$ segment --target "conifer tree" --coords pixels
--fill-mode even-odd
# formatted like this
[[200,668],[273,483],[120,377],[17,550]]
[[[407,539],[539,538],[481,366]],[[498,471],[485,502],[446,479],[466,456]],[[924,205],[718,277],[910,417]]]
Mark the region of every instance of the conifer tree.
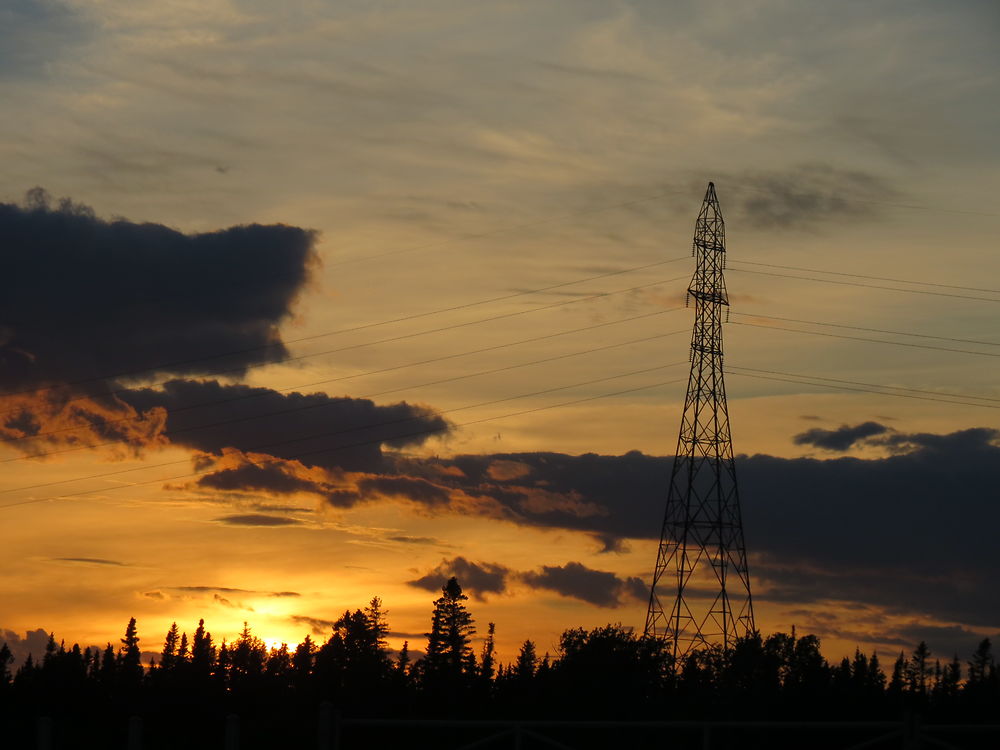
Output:
[[495,623],[491,622],[488,625],[487,636],[484,642],[481,653],[479,667],[479,676],[481,680],[488,684],[494,679],[495,673]]
[[5,641],[0,646],[0,689],[4,689],[8,687],[12,680],[12,676],[9,670],[10,665],[14,663],[14,657]]
[[905,686],[906,670],[907,663],[902,650],[894,663],[893,670],[889,682],[887,690],[890,695],[894,697],[898,697],[902,695]]
[[878,656],[877,651],[874,651],[869,661],[869,674],[867,683],[872,690],[880,694],[885,690],[886,682],[886,677],[881,668]]
[[114,680],[117,672],[116,665],[116,658],[114,649],[109,641],[104,651],[102,657],[100,671],[100,681],[106,687],[110,687]]
[[994,665],[991,647],[991,642],[989,638],[985,638],[979,644],[971,659],[968,663],[968,684],[973,685],[985,683],[988,679]]
[[139,647],[139,638],[137,632],[136,620],[133,616],[127,625],[124,637],[122,638],[117,660],[118,671],[121,678],[126,685],[133,686],[139,683],[142,677],[141,654]]
[[297,687],[301,688],[305,686],[312,672],[315,652],[315,646],[310,636],[306,635],[304,639],[298,644],[292,657],[293,682]]
[[229,674],[231,682],[243,682],[257,677],[263,674],[268,654],[266,644],[252,632],[247,622],[246,621],[240,635],[228,650],[229,664]]
[[396,675],[400,678],[405,679],[408,675],[410,660],[409,654],[408,641],[405,640],[397,656],[396,662],[394,667]]
[[286,679],[291,669],[291,657],[287,643],[283,643],[278,647],[273,647],[268,654],[265,669],[266,674],[273,679]]
[[530,639],[526,639],[520,648],[514,667],[514,674],[517,679],[521,681],[528,681],[536,675],[538,659],[537,658],[535,645]]
[[931,672],[929,664],[930,652],[926,642],[921,641],[912,654],[906,670],[907,688],[912,695],[926,696]]
[[197,677],[202,678],[209,676],[212,672],[216,657],[210,633],[204,629],[204,619],[200,619],[191,644],[191,668]]
[[177,623],[173,622],[165,635],[164,646],[161,654],[160,667],[163,671],[168,672],[172,671],[176,664],[178,657],[178,644],[179,636]]
[[382,600],[378,597],[373,597],[370,601],[368,606],[363,610],[371,633],[373,638],[373,644],[376,650],[380,651],[384,651],[387,646],[386,637],[389,631],[389,627],[387,621],[388,612],[382,608]]
[[456,578],[452,576],[442,588],[442,596],[434,602],[431,631],[427,634],[428,646],[424,661],[426,676],[432,680],[439,676],[452,680],[465,675],[471,675],[474,668],[474,658],[470,643],[475,631],[472,615],[466,610],[464,602],[468,600]]

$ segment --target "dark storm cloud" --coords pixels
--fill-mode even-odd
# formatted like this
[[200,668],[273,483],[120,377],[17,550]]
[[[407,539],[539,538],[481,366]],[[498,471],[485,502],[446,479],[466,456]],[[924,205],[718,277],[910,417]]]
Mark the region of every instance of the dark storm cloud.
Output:
[[364,496],[369,497],[376,495],[407,499],[425,505],[444,505],[449,502],[451,494],[448,489],[421,478],[401,477],[374,477],[362,479],[358,483],[358,488]]
[[[222,384],[214,380],[202,381],[174,379],[157,388],[133,389],[120,394],[120,398],[139,412],[161,407],[167,410],[166,435],[173,443],[216,454],[229,447],[245,451],[261,450],[280,458],[300,458],[306,464],[360,471],[378,471],[382,466],[382,445],[398,448],[417,445],[449,429],[449,422],[429,408],[404,402],[380,406],[364,398],[331,397],[321,393],[278,392],[268,388]],[[237,489],[241,478],[249,481],[248,489],[282,490],[267,483],[286,482],[286,492],[296,489],[288,478],[281,479],[278,472],[257,472],[253,477],[248,469],[244,476],[225,475],[204,481],[230,485],[226,489]]]
[[448,579],[453,576],[457,578],[463,589],[478,599],[483,599],[486,594],[503,594],[516,581],[530,588],[552,591],[561,595],[601,607],[619,607],[628,598],[643,599],[649,594],[646,585],[638,578],[619,578],[615,573],[591,569],[578,562],[570,562],[562,566],[544,566],[534,571],[516,571],[497,563],[473,562],[459,556],[449,560],[444,560],[427,574],[406,582],[412,586],[435,592],[440,591]]
[[[1000,432],[982,427],[943,435],[890,433],[872,437],[896,453],[884,458],[789,459],[765,455],[741,456],[737,460],[747,544],[753,560],[751,575],[763,584],[759,596],[782,601],[868,602],[894,611],[961,622],[969,626],[995,627],[1000,621],[1000,598],[989,595],[1000,572],[995,539],[1000,520]],[[658,539],[672,459],[631,452],[622,456],[568,455],[546,453],[463,456],[436,462],[461,469],[462,476],[428,468],[427,479],[491,501],[460,508],[528,527],[574,530],[590,534],[607,546],[607,539]],[[498,461],[517,463],[526,468],[518,477],[500,481],[488,471]],[[565,502],[532,503],[530,491],[539,489]]]
[[870,421],[853,426],[843,425],[836,429],[830,430],[815,428],[796,435],[793,439],[795,444],[802,445],[810,445],[832,451],[846,451],[857,443],[871,437],[884,434],[891,429],[886,426],[876,422]]
[[[1000,598],[987,595],[1000,573],[1000,558],[995,553],[995,536],[1000,520],[1000,431],[981,427],[948,434],[881,432],[865,439],[890,451],[884,458],[785,458],[763,455],[738,457],[745,532],[759,597],[781,602],[867,602],[892,612],[962,623],[971,627],[995,627],[1000,621]],[[343,478],[337,499],[325,483],[315,483],[316,491],[339,508],[381,499],[408,500],[424,512],[475,515],[532,528],[576,531],[590,535],[604,551],[617,549],[628,539],[658,539],[672,459],[632,452],[619,456],[537,453],[460,456],[448,459],[411,460],[395,457],[386,461],[390,475]],[[465,572],[472,592],[499,592],[520,574],[501,565],[490,568],[458,557],[458,566],[446,562],[413,584],[436,590],[448,576]],[[575,570],[536,571],[529,581],[556,584],[563,575],[567,592]],[[591,603],[611,601],[595,583]]]
[[276,462],[262,465],[248,463],[234,468],[225,468],[200,477],[197,482],[198,486],[225,491],[257,491],[278,494],[292,494],[298,492],[317,492],[316,483],[287,473],[283,464]]
[[276,527],[283,526],[300,525],[301,521],[290,517],[259,514],[235,514],[214,519],[216,522],[228,525],[258,527]]
[[203,234],[186,234],[159,224],[99,219],[89,209],[65,200],[55,207],[42,191],[31,191],[24,205],[0,204],[0,254],[4,267],[0,288],[0,387],[19,389],[105,377],[117,373],[153,370],[183,374],[225,369],[239,372],[257,364],[281,360],[287,355],[277,327],[288,315],[309,276],[314,261],[314,232],[283,225],[245,225]]
[[500,594],[506,590],[508,579],[512,572],[508,567],[499,564],[479,562],[472,562],[461,556],[449,560],[444,560],[434,569],[417,579],[406,581],[409,585],[438,593],[452,576],[457,578],[465,591],[481,600],[485,594]]
[[806,164],[783,171],[762,171],[720,176],[716,181],[722,200],[723,215],[727,218],[738,218],[743,224],[765,229],[808,229],[827,221],[873,218],[881,211],[878,202],[898,200],[900,193],[885,178],[860,170],[845,170],[824,164]]
[[648,595],[648,590],[641,579],[632,577],[624,580],[611,572],[591,569],[577,562],[570,562],[562,566],[543,566],[539,571],[522,573],[519,578],[531,587],[553,591],[563,596],[575,598],[599,607],[610,608],[621,606],[624,598],[643,599]]

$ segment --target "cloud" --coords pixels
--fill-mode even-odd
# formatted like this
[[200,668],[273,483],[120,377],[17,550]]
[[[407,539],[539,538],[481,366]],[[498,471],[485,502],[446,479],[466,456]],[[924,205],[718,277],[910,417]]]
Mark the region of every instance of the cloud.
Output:
[[315,262],[314,232],[287,225],[244,225],[202,234],[185,234],[160,224],[100,220],[89,208],[64,200],[56,206],[42,190],[31,191],[24,205],[0,203],[0,251],[7,281],[0,295],[0,320],[4,321],[0,350],[0,386],[13,390],[107,378],[115,373],[149,370],[182,374],[206,373],[220,368],[240,373],[253,366],[281,360],[288,355],[277,326],[289,316]]
[[406,582],[412,586],[439,593],[449,578],[456,577],[462,585],[463,589],[478,599],[483,599],[485,594],[500,594],[506,591],[508,581],[512,571],[505,566],[493,563],[473,563],[460,555],[451,560],[444,560],[435,568],[419,578]]
[[380,496],[391,498],[402,498],[418,503],[431,506],[448,504],[451,498],[451,493],[447,488],[421,478],[400,476],[396,477],[371,477],[363,479],[358,482],[358,489],[365,497]]
[[846,451],[859,442],[871,437],[887,433],[891,428],[876,422],[869,421],[853,426],[844,425],[834,430],[814,428],[796,435],[793,440],[796,445],[811,445],[831,451]]
[[329,635],[334,627],[336,621],[327,619],[318,618],[302,615],[292,615],[288,619],[296,625],[304,625],[309,627],[313,635]]
[[71,390],[0,396],[0,437],[6,445],[26,455],[37,456],[53,448],[99,446],[111,456],[140,455],[144,449],[167,444],[161,434],[166,422],[165,412],[159,407],[140,412],[114,395],[99,397],[80,397]]
[[292,598],[301,596],[300,592],[288,591],[268,591],[250,590],[238,588],[198,585],[193,586],[182,586],[168,587],[168,590],[184,593],[205,594],[216,594],[231,595],[235,594],[246,595],[271,597],[276,598]]
[[0,70],[7,78],[13,73],[42,79],[50,69],[53,60],[75,51],[91,34],[91,29],[85,22],[79,10],[61,2],[38,2],[34,0],[5,0],[3,11],[3,22],[0,26]]
[[429,545],[443,545],[442,541],[434,537],[403,535],[394,535],[392,536],[387,536],[385,540],[406,544]]
[[6,643],[14,657],[14,665],[18,666],[24,662],[28,655],[32,655],[33,660],[38,661],[44,655],[46,646],[50,637],[49,633],[40,628],[35,630],[26,632],[23,638],[19,636],[17,632],[7,629],[0,629],[0,643]]
[[408,585],[438,593],[452,575],[457,578],[465,591],[481,601],[488,594],[502,594],[508,592],[511,584],[516,582],[533,589],[547,590],[600,607],[619,607],[628,599],[644,600],[648,595],[648,589],[641,579],[632,577],[623,579],[611,572],[591,569],[578,562],[570,562],[562,566],[544,566],[534,571],[517,571],[498,563],[473,562],[460,555],[450,560],[445,559],[435,568],[419,578],[407,581]]
[[[751,562],[750,572],[758,596],[780,601],[868,602],[923,618],[961,623],[969,627],[994,627],[1000,620],[1000,599],[984,595],[1000,574],[1000,559],[994,553],[994,530],[1000,526],[1000,503],[996,502],[1000,478],[1000,430],[979,428],[944,434],[888,432],[872,437],[894,452],[886,458],[785,458],[766,455],[740,456],[737,460],[746,542]],[[423,476],[461,496],[477,500],[436,507],[437,512],[475,513],[529,528],[569,530],[589,534],[606,546],[616,540],[658,538],[672,459],[633,452],[621,456],[569,455],[549,453],[502,454],[429,460]],[[500,459],[530,466],[531,474],[507,481],[495,481],[488,468]],[[542,489],[563,502],[541,505],[529,501],[533,489]],[[399,465],[412,475],[422,471],[415,461]],[[458,472],[442,471],[439,466],[458,467]]]
[[879,203],[899,199],[900,193],[883,177],[861,170],[845,170],[827,164],[813,163],[782,170],[745,172],[731,176],[721,175],[717,182],[725,198],[723,213],[729,218],[732,205],[734,218],[745,224],[764,229],[810,229],[824,222],[875,218],[881,210]]
[[259,527],[274,527],[283,526],[300,525],[301,521],[289,517],[260,514],[236,514],[213,519],[217,522],[229,525]]
[[[904,614],[980,627],[1000,622],[1000,600],[982,596],[1000,573],[1000,560],[993,553],[992,530],[1000,526],[1000,505],[994,501],[1000,481],[1000,431],[984,427],[945,434],[895,432],[868,427],[869,440],[891,451],[884,458],[785,458],[766,455],[740,456],[737,460],[747,545],[756,595],[776,601],[871,602]],[[535,453],[456,456],[452,458],[414,459],[387,456],[385,474],[355,474],[289,464],[281,470],[311,483],[312,490],[329,505],[346,508],[361,502],[408,502],[422,514],[477,516],[541,530],[567,530],[590,535],[604,551],[621,550],[629,539],[657,540],[672,459],[633,452],[618,456]],[[467,578],[470,592],[478,597],[505,591],[519,574],[505,566],[455,558],[410,583],[435,591],[450,574]],[[520,583],[559,585],[567,592],[583,571],[566,567],[535,571]],[[576,592],[590,603],[609,603],[618,595],[607,577],[591,576],[591,593]],[[858,428],[847,427],[811,437],[838,446],[854,438]],[[308,486],[276,476],[270,487],[290,490]],[[245,473],[243,487],[264,487],[263,474]],[[495,469],[517,465],[514,473]]]
[[[320,393],[280,392],[267,388],[235,384],[222,384],[215,380],[199,381],[175,378],[158,388],[131,389],[119,397],[137,410],[166,409],[166,433],[172,443],[216,454],[228,447],[244,450],[263,451],[281,458],[300,458],[306,464],[362,471],[381,470],[383,446],[398,448],[420,445],[431,437],[449,431],[450,423],[429,407],[403,402],[381,406],[365,398],[333,397]],[[259,470],[249,482],[277,492],[307,489],[303,486],[279,488],[274,481],[293,481],[274,472],[267,475]],[[229,475],[205,481],[231,484],[231,490],[240,487],[239,476]]]
[[623,580],[611,572],[591,569],[578,562],[570,562],[562,566],[543,566],[538,572],[528,572],[520,574],[520,580],[534,588],[550,590],[566,597],[575,598],[599,607],[611,608],[621,606],[627,598],[641,601],[648,597],[648,589],[641,579],[632,577]]
[[122,567],[129,567],[128,563],[101,558],[77,557],[58,557],[54,558],[49,558],[53,561],[89,565],[111,566]]

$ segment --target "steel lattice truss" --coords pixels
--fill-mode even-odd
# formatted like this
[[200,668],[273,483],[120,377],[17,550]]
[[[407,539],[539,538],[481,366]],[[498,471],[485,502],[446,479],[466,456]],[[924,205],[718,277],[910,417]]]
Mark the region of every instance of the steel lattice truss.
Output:
[[[646,619],[645,634],[671,640],[676,659],[699,647],[717,644],[728,650],[735,639],[754,631],[753,610],[723,373],[723,309],[729,305],[723,272],[725,265],[725,228],[713,182],[709,184],[696,224],[693,251],[697,266],[688,291],[695,311],[691,350],[691,369]],[[673,600],[666,612],[661,602]]]

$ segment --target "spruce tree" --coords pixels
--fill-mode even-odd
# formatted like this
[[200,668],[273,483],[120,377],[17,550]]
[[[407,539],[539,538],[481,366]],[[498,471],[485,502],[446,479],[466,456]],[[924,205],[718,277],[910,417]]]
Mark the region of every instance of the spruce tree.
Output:
[[487,684],[491,683],[495,675],[495,623],[491,622],[488,625],[487,636],[484,642],[480,658],[479,669],[479,676],[481,680]]
[[179,636],[177,623],[173,622],[165,635],[164,646],[161,653],[160,668],[165,672],[169,672],[173,670],[176,664],[178,656],[178,644]]
[[456,578],[452,576],[442,588],[442,596],[434,602],[431,631],[428,635],[428,646],[425,660],[428,670],[433,674],[447,675],[451,677],[471,674],[475,662],[470,643],[475,631],[472,615],[466,610],[464,602],[468,600]]
[[297,646],[292,657],[293,684],[300,689],[306,686],[313,669],[313,664],[315,653],[315,646],[310,636],[306,635],[304,639]]
[[408,674],[410,661],[408,643],[409,642],[404,640],[402,647],[398,653],[394,669],[398,678],[405,680]]
[[143,673],[141,662],[141,653],[139,647],[139,638],[137,632],[136,620],[133,616],[127,625],[124,637],[122,638],[117,660],[118,672],[124,686],[129,688],[137,686],[141,681]]
[[9,668],[14,661],[14,657],[5,641],[0,647],[0,689],[5,689],[10,685],[12,678]]
[[210,675],[215,664],[215,650],[212,643],[211,634],[204,629],[204,620],[200,619],[191,644],[191,668],[197,678],[205,678]]
[[515,677],[520,681],[524,682],[529,681],[534,677],[537,670],[537,658],[535,644],[529,639],[524,641],[520,649],[514,668]]
[[931,673],[930,662],[930,651],[925,641],[921,641],[911,656],[906,672],[907,686],[910,693],[921,697],[926,695],[928,690],[928,683]]

